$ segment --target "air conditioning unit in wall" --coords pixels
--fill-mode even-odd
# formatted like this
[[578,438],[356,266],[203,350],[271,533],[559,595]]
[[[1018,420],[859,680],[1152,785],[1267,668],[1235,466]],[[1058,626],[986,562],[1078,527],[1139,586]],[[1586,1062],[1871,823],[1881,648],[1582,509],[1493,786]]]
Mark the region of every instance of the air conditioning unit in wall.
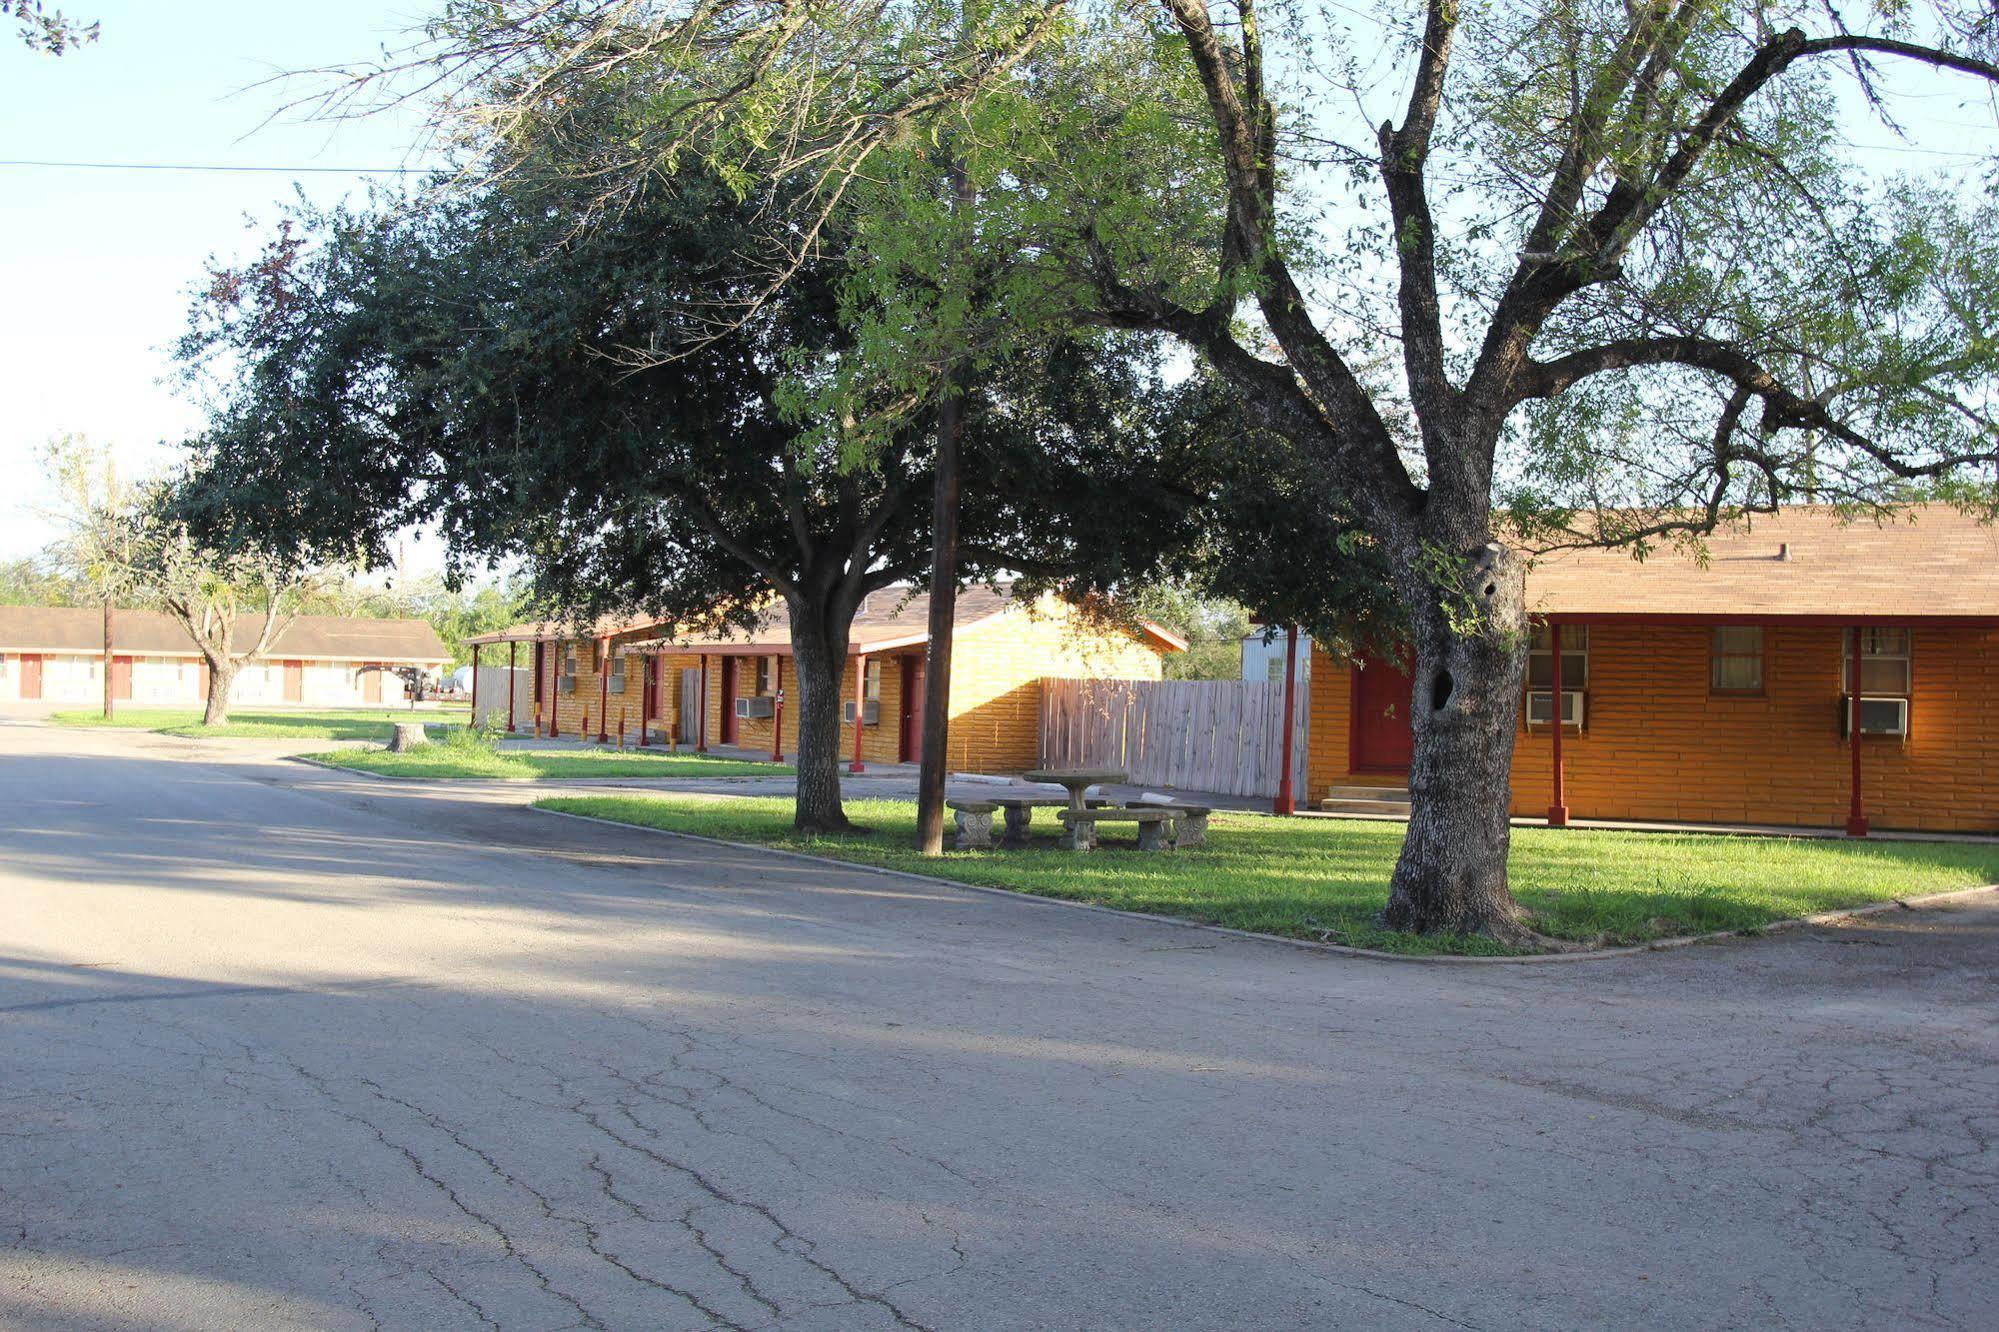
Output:
[[[1527,697],[1527,725],[1531,727],[1545,726],[1549,724],[1552,711],[1552,691],[1530,691]],[[1571,727],[1582,728],[1585,716],[1585,693],[1580,690],[1563,690],[1563,725]]]
[[768,695],[737,698],[735,705],[735,716],[740,719],[759,719],[774,716],[774,699]]
[[[1909,699],[1897,696],[1861,696],[1861,734],[1906,737],[1909,729]],[[1851,732],[1851,695],[1842,695],[1839,704],[1840,734],[1843,739],[1849,737]]]
[[572,675],[559,675],[557,679],[557,692],[562,695],[574,695],[576,691],[576,677]]
[[[871,700],[866,703],[864,714],[864,726],[879,726],[879,702]],[[853,723],[855,706],[853,701],[849,700],[843,704],[843,724],[849,725]]]

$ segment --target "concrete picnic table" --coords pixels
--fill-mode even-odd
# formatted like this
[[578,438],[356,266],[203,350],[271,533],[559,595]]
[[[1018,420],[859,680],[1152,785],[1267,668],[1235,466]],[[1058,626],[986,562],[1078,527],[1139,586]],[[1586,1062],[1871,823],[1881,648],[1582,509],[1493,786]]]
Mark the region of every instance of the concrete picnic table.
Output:
[[1070,810],[1080,811],[1085,808],[1085,792],[1092,785],[1121,784],[1129,781],[1129,773],[1123,770],[1099,769],[1040,769],[1023,774],[1028,781],[1059,785],[1068,790]]

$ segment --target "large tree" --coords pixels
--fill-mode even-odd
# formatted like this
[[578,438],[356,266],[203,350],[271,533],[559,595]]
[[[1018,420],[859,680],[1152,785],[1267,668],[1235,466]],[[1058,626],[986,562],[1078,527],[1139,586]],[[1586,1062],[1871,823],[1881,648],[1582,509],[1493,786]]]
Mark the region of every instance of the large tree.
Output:
[[[1391,926],[1520,937],[1530,929],[1506,886],[1509,772],[1522,685],[1526,562],[1546,546],[1692,540],[1721,523],[1803,497],[1866,507],[1928,494],[1991,507],[1999,220],[1984,190],[1875,173],[1848,133],[1871,112],[1893,130],[1896,91],[1950,92],[1989,120],[1998,27],[1988,6],[1880,6],[1861,15],[1807,3],[1543,0],[1507,7],[1380,5],[1343,37],[1324,10],[1232,0],[1161,0],[1157,7],[1072,7],[1064,3],[708,7],[658,0],[634,5],[500,3],[463,8],[421,59],[468,74],[451,109],[482,124],[535,114],[644,56],[670,52],[674,81],[647,89],[650,132],[605,166],[605,179],[640,179],[661,153],[737,160],[745,143],[781,141],[829,217],[882,156],[948,122],[961,152],[970,128],[1014,155],[989,188],[1016,191],[1036,232],[1024,248],[1082,314],[1119,327],[1169,332],[1201,355],[1260,423],[1335,487],[1388,576],[1414,659],[1412,817],[1385,911]],[[807,230],[770,271],[780,283],[817,235]]]
[[[845,827],[839,784],[840,705],[852,615],[866,594],[926,573],[935,440],[928,414],[868,409],[891,391],[851,373],[855,329],[845,263],[818,253],[767,299],[759,299],[770,230],[790,225],[790,202],[770,192],[736,193],[698,163],[606,210],[571,134],[547,140],[541,169],[495,173],[485,186],[405,209],[324,217],[280,230],[261,257],[215,276],[181,352],[189,367],[218,374],[215,422],[195,446],[211,521],[249,540],[352,541],[376,559],[406,524],[436,523],[455,569],[498,558],[521,558],[539,603],[581,624],[600,614],[644,612],[688,631],[754,622],[775,597],[787,608],[798,671],[797,825],[818,830]],[[1012,570],[1093,591],[1146,574],[1170,544],[1191,539],[1200,498],[1198,444],[1227,420],[1213,397],[1163,384],[1145,339],[1098,334],[1034,347],[994,361],[962,392],[967,574]]]

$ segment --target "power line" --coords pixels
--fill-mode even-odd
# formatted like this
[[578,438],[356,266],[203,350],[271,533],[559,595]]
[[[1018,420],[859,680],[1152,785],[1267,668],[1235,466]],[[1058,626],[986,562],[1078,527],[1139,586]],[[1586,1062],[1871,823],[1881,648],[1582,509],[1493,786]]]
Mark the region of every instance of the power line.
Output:
[[395,167],[296,166],[64,161],[28,159],[0,159],[0,167],[214,173],[328,174],[375,175],[426,174],[431,168]]

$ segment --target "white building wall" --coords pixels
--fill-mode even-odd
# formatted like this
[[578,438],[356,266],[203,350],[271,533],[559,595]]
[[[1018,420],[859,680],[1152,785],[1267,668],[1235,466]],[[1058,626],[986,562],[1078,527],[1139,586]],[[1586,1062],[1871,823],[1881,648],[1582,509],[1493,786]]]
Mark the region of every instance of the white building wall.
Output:
[[[1256,682],[1282,682],[1287,639],[1282,631],[1267,644],[1259,632],[1242,640],[1242,680]],[[1300,683],[1308,682],[1310,677],[1311,646],[1309,636],[1301,633],[1298,638],[1297,678]]]
[[169,706],[186,705],[201,701],[199,661],[182,658],[158,657],[137,657],[132,662],[131,702],[142,705]]
[[103,694],[101,662],[96,655],[52,654],[43,659],[43,700],[54,702],[84,703],[101,700]]
[[252,705],[281,702],[283,697],[283,671],[281,665],[268,662],[260,662],[241,667],[232,685],[231,700],[233,704]]

